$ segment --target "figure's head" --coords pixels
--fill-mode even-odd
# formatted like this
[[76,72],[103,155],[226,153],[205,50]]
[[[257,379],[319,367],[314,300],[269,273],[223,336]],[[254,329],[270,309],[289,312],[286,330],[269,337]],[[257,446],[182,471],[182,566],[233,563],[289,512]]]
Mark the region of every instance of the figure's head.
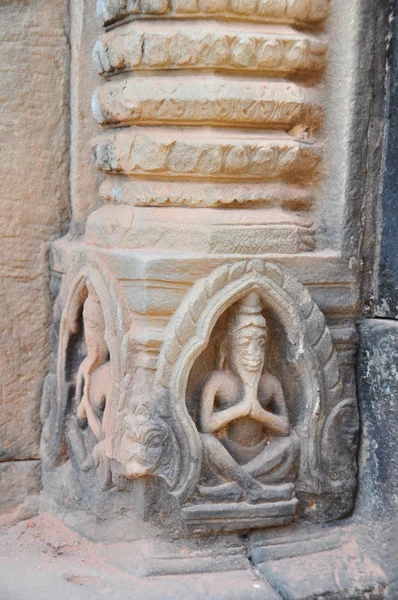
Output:
[[262,308],[260,296],[256,293],[251,293],[239,302],[236,313],[228,329],[229,347],[229,354],[232,367],[239,373],[245,372],[256,373],[261,373],[263,369],[265,361],[266,339],[267,334],[266,321],[262,314]]
[[152,474],[156,474],[164,478],[171,488],[174,484],[179,468],[179,459],[177,443],[170,427],[165,421],[155,415],[151,414],[145,406],[140,406],[126,417],[121,443],[120,460],[124,466],[129,480]]
[[124,432],[123,457],[127,472],[130,477],[134,478],[153,473],[159,463],[165,439],[167,436],[166,428],[151,417],[149,411],[144,407],[140,407],[126,418],[126,431]]

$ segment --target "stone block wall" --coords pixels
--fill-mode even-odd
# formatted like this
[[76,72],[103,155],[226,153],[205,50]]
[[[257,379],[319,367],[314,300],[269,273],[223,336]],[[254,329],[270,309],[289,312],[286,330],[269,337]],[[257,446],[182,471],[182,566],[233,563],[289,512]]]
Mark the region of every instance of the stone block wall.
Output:
[[26,515],[35,505],[34,497],[40,490],[39,449],[40,429],[40,401],[43,379],[49,368],[49,330],[52,300],[49,285],[49,241],[63,234],[69,219],[69,157],[68,106],[69,84],[68,5],[64,0],[25,0],[21,1],[3,0],[0,5],[0,121],[1,125],[0,146],[1,155],[0,168],[1,189],[0,194],[0,403],[0,513]]
[[[365,317],[359,325],[360,341],[358,360],[358,392],[362,432],[359,459],[360,476],[356,508],[356,519],[371,528],[372,544],[387,576],[388,584],[385,597],[392,600],[398,597],[397,553],[398,507],[397,480],[398,458],[396,439],[396,430],[398,419],[398,264],[397,256],[398,212],[397,184],[398,180],[396,149],[398,130],[397,112],[398,100],[397,76],[398,72],[398,2],[394,0],[389,6],[382,2],[384,15],[388,14],[390,31],[387,57],[380,51],[375,55],[386,60],[384,67],[375,78],[375,101],[372,131],[376,164],[379,168],[373,164],[368,184],[376,186],[379,201],[374,206],[364,238],[364,265],[372,267],[364,271],[363,312]],[[376,246],[371,250],[372,228],[378,239]]]

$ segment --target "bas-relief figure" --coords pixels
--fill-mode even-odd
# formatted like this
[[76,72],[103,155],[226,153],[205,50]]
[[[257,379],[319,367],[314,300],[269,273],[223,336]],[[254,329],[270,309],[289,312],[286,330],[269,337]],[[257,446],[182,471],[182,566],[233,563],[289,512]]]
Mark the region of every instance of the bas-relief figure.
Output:
[[[104,452],[104,441],[105,437],[103,427],[104,413],[106,409],[111,378],[111,363],[109,350],[105,337],[105,324],[103,311],[97,294],[88,277],[85,281],[86,295],[81,311],[82,315],[80,336],[81,340],[78,351],[78,356],[85,355],[78,368],[73,387],[75,391],[72,403],[73,408],[67,416],[67,435],[69,450],[83,471],[98,467],[101,484],[105,488],[113,487],[112,476],[109,463]],[[78,357],[70,356],[66,359],[73,363]]]
[[[341,426],[347,419],[347,406],[353,407],[349,418],[352,432],[356,432],[358,425],[356,407],[344,399],[344,385],[331,335],[321,312],[305,289],[290,272],[274,264],[256,259],[219,267],[192,287],[170,322],[160,354],[155,382],[159,389],[157,405],[171,424],[181,450],[181,468],[177,484],[171,491],[179,500],[182,516],[191,531],[226,530],[285,524],[293,519],[299,502],[301,515],[320,497],[333,507],[335,495],[345,494],[348,502],[355,485],[355,436],[349,437]],[[330,464],[335,464],[336,472],[330,473]]]
[[83,321],[85,341],[87,350],[87,355],[82,362],[77,373],[76,384],[76,398],[78,402],[77,418],[80,429],[89,426],[96,438],[100,441],[102,434],[102,416],[106,406],[106,396],[110,381],[110,363],[108,346],[105,340],[105,324],[100,302],[91,284],[87,280],[88,295],[83,306]]
[[[77,356],[69,356],[66,360],[72,363],[78,362],[80,355],[84,355],[74,379],[71,383],[74,391],[72,409],[66,417],[69,450],[83,472],[97,467],[101,484],[104,489],[117,488],[124,491],[128,481],[151,475],[162,477],[171,488],[174,486],[179,467],[179,451],[173,431],[167,423],[157,416],[143,403],[127,411],[120,427],[113,435],[120,441],[119,461],[112,460],[113,456],[107,456],[103,422],[111,384],[111,359],[107,342],[104,315],[99,298],[88,277],[85,281],[86,294],[80,311],[82,316],[80,328],[77,332],[80,340]],[[120,396],[129,395],[129,390],[122,387]],[[62,343],[68,347],[69,341],[65,338]]]
[[294,434],[291,430],[282,386],[278,379],[266,371],[267,330],[259,295],[254,292],[238,303],[235,316],[229,324],[221,351],[220,370],[211,373],[202,390],[199,425],[204,455],[204,471],[212,471],[224,482],[217,485],[200,485],[199,491],[202,496],[214,501],[221,500],[264,502],[290,499],[293,493],[292,474],[298,449]]

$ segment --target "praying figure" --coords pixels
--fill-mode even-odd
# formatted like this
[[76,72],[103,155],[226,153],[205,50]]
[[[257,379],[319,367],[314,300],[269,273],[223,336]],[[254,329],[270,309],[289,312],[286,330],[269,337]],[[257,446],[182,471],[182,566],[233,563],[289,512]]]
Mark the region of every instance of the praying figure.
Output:
[[221,359],[220,369],[211,373],[202,391],[198,424],[204,451],[204,477],[207,485],[200,485],[198,490],[201,496],[214,501],[244,501],[254,503],[288,500],[292,498],[299,451],[297,436],[291,429],[281,382],[266,370],[267,324],[262,312],[260,294],[253,292],[237,303],[236,312],[229,325],[221,349]]

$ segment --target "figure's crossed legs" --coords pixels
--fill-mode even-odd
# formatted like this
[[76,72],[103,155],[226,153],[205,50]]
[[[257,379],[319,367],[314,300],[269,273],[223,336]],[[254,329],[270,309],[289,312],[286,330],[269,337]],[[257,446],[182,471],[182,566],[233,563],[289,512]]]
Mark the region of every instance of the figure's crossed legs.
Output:
[[279,451],[277,456],[271,455],[264,461],[265,457],[261,455],[243,467],[237,463],[220,442],[210,434],[201,434],[202,442],[210,464],[220,476],[228,478],[231,482],[212,487],[199,486],[202,495],[214,500],[240,500],[244,494],[249,502],[261,502],[287,500],[291,498],[294,487],[292,483],[277,485],[265,485],[256,480],[254,476],[259,476],[260,465],[264,473],[276,467],[284,458]]

